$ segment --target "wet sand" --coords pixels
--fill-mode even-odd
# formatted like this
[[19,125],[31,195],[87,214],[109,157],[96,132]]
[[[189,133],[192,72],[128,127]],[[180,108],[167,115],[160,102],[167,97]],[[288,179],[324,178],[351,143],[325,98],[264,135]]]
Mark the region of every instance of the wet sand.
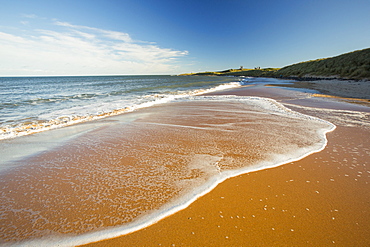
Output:
[[[124,234],[147,226],[186,207],[198,198],[212,190],[216,185],[230,177],[299,159],[308,154],[322,149],[325,145],[324,133],[333,129],[333,125],[323,121],[289,111],[274,101],[255,97],[249,98],[231,97],[199,96],[144,109],[135,112],[54,131],[45,132],[45,136],[62,136],[63,142],[52,138],[47,140],[54,145],[42,144],[43,150],[1,165],[1,170],[6,166],[13,166],[0,172],[0,209],[2,219],[0,223],[0,244],[28,241],[25,246],[48,246],[53,245],[68,246],[86,243]],[[6,140],[0,147],[12,146],[18,154],[27,141],[33,147],[44,141],[40,134],[12,140]],[[66,131],[73,134],[62,134]]]
[[370,91],[370,81],[364,80],[354,81],[356,80],[341,80],[334,79],[330,80],[325,80],[303,81],[291,81],[294,83],[291,85],[281,85],[285,87],[307,88],[314,89],[319,91],[324,94],[334,96],[349,98],[353,98],[366,99],[369,103]]
[[278,167],[246,174],[231,178],[220,184],[211,192],[200,198],[185,209],[172,215],[145,229],[117,238],[87,245],[88,246],[330,246],[370,246],[370,215],[369,211],[370,199],[370,175],[369,164],[370,146],[369,107],[345,103],[331,99],[302,95],[301,99],[292,99],[289,92],[275,88],[249,87],[222,93],[242,95],[255,95],[273,98],[300,112],[316,116],[334,123],[338,129],[327,134],[328,144],[323,151],[311,155],[301,160]]

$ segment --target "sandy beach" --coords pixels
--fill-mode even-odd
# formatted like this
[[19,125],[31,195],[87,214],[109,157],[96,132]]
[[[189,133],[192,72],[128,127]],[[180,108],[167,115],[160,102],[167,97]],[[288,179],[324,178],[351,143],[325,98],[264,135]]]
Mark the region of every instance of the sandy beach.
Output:
[[[325,94],[312,88],[293,88],[266,85],[257,82],[245,86],[178,100],[129,113],[7,141],[2,146],[3,152],[24,150],[25,154],[7,166],[0,175],[2,221],[0,223],[1,245],[24,242],[25,246],[72,246],[90,243],[85,246],[323,246],[335,244],[339,246],[366,246],[370,244],[369,235],[369,160],[370,108],[367,99]],[[32,155],[26,155],[30,148],[37,151]]]
[[346,1],[111,1],[94,0],[39,1],[3,1],[0,10],[0,112],[0,247],[174,247],[251,247],[310,246],[370,247],[370,37],[369,26],[370,0]]
[[[301,160],[278,167],[246,174],[231,178],[220,184],[212,191],[194,202],[189,207],[158,222],[142,230],[120,237],[87,245],[88,246],[333,246],[370,246],[369,206],[370,198],[369,186],[370,178],[369,164],[370,144],[370,107],[364,105],[349,103],[346,99],[334,98],[316,97],[302,93],[302,98],[291,98],[292,91],[275,87],[251,87],[226,91],[218,94],[257,96],[273,98],[294,110],[330,121],[338,127],[332,132],[327,134],[328,144],[323,151],[313,154]],[[350,97],[365,98],[359,93],[350,95],[343,93],[341,97]],[[339,96],[336,92],[332,96]]]

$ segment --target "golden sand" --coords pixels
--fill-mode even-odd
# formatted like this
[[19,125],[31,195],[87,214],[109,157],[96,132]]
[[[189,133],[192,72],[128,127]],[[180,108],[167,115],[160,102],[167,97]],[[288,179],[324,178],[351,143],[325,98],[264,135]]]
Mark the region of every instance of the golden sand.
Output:
[[369,135],[369,131],[356,131],[354,134],[352,129],[343,127],[328,135],[329,144],[324,151],[311,155],[300,161],[275,168],[256,172],[229,179],[208,194],[194,202],[191,206],[143,230],[118,238],[88,245],[89,246],[327,246],[334,243],[340,246],[368,246],[370,242],[369,236],[370,228],[368,223],[370,219],[369,211],[369,172],[367,167],[370,141],[361,141],[363,135]]
[[[363,106],[344,105],[331,99],[318,99],[309,95],[277,88],[255,87],[251,86],[240,90],[229,90],[226,94],[260,96],[273,98],[300,112],[330,121],[337,125],[337,129],[327,135],[329,143],[323,151],[311,155],[299,161],[274,168],[246,174],[226,180],[209,193],[198,199],[188,207],[146,228],[124,236],[87,245],[92,246],[310,246],[325,246],[335,244],[342,246],[370,246],[369,186],[370,122],[370,109]],[[207,150],[207,159],[213,164],[219,158],[217,153],[219,149],[225,150],[233,141],[233,133],[224,127],[233,118],[239,127],[244,128],[249,117],[241,119],[241,110],[229,105],[218,116],[213,116],[215,111],[202,113],[203,121],[196,123],[191,118],[187,119],[189,110],[197,107],[195,115],[203,109],[212,109],[210,104],[184,104],[140,111],[135,118],[135,124],[124,123],[116,124],[116,118],[109,119],[112,123],[68,141],[60,148],[55,148],[32,158],[28,158],[13,171],[2,175],[3,196],[14,199],[12,212],[8,211],[0,225],[2,236],[7,236],[9,241],[43,236],[49,230],[66,234],[78,234],[103,227],[120,225],[131,221],[132,217],[153,209],[153,205],[164,203],[178,193],[179,187],[167,183],[156,183],[163,174],[163,158],[167,163],[166,169],[195,182],[203,172],[196,166],[198,173],[184,173],[178,164],[190,164],[193,158],[187,156],[190,148],[194,150]],[[249,142],[250,134],[239,132],[240,148],[235,154],[229,153],[236,158],[249,152],[251,161],[264,152],[253,153],[249,146],[264,147]],[[286,131],[288,139],[292,139],[288,128],[283,124],[278,124],[282,129],[273,129],[275,125],[266,123],[259,126],[260,130],[277,136],[275,132]],[[131,167],[142,164],[140,168],[145,176],[133,176],[130,172]],[[148,187],[134,187],[135,183],[148,178],[153,180]],[[143,194],[150,201],[138,200],[132,201],[127,197],[130,193],[139,197]],[[218,142],[207,139],[207,135],[219,137]],[[202,128],[206,142],[199,141]],[[250,141],[259,141],[258,132]],[[170,117],[175,111],[180,117],[175,119]],[[151,161],[150,169],[141,161]],[[185,128],[177,125],[180,118]],[[207,128],[221,126],[220,130]],[[167,115],[162,113],[163,109],[169,111]],[[137,190],[130,192],[130,188],[141,188]],[[23,210],[32,205],[32,210]],[[258,114],[252,117],[258,121]],[[171,166],[171,162],[176,162],[176,166]],[[170,127],[176,131],[169,132]],[[224,107],[222,103],[217,109]]]
[[[288,159],[295,160],[311,151],[320,149],[324,146],[323,130],[329,130],[333,127],[327,123],[298,115],[288,111],[274,101],[256,98],[245,100],[241,103],[241,98],[227,97],[226,101],[221,97],[198,97],[192,100],[171,103],[141,110],[135,113],[119,116],[100,122],[99,126],[44,151],[16,162],[15,167],[0,175],[0,207],[2,211],[0,238],[4,241],[11,242],[63,236],[78,235],[111,227],[126,225],[156,213],[163,213],[157,219],[175,212],[175,207],[184,207],[192,200],[205,193],[226,178],[237,174],[229,171],[240,169],[253,169],[262,162],[267,167],[284,162]],[[23,142],[32,137],[23,137]]]
[[[121,237],[92,244],[87,246],[332,246],[370,246],[370,216],[369,212],[370,194],[370,174],[369,165],[370,141],[369,114],[362,113],[358,116],[352,112],[320,111],[316,109],[310,111],[305,108],[298,108],[296,110],[305,111],[334,121],[337,126],[335,131],[327,134],[328,144],[323,151],[311,155],[299,161],[274,168],[246,174],[227,180],[219,185],[212,191],[196,201],[187,208],[145,229]],[[289,96],[278,90],[274,95],[270,90],[250,89],[231,92],[231,94],[268,96],[284,101],[289,101]]]

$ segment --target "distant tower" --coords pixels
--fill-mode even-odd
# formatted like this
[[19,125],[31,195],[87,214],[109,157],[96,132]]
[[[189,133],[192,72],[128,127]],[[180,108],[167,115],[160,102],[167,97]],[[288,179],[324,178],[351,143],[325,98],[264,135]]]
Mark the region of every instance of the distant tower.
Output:
[[243,70],[243,66],[240,66],[240,70]]

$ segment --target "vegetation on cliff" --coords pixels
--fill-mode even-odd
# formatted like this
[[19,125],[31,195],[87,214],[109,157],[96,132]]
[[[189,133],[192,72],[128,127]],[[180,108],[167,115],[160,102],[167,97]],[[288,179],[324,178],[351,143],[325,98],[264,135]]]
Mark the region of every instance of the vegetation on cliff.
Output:
[[267,77],[293,77],[298,79],[313,78],[330,78],[353,79],[370,79],[370,48],[355,51],[334,57],[314,60],[299,63],[287,66],[280,69],[276,68],[254,69],[232,69],[215,72],[204,72],[189,74],[182,74],[185,75],[197,75],[238,76]]

